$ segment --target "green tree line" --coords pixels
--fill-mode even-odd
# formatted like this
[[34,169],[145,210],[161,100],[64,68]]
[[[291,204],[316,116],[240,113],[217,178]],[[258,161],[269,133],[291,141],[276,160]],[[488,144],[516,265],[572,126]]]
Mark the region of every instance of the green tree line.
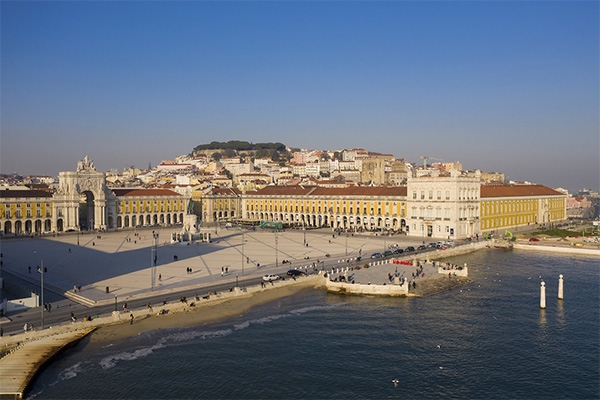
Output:
[[223,142],[214,141],[208,144],[203,144],[199,145],[194,148],[195,151],[204,150],[222,150],[231,149],[237,151],[260,150],[275,150],[280,152],[284,152],[286,150],[286,146],[284,144],[277,142],[273,143],[269,142],[265,143],[252,143],[245,141],[231,140],[233,141]]

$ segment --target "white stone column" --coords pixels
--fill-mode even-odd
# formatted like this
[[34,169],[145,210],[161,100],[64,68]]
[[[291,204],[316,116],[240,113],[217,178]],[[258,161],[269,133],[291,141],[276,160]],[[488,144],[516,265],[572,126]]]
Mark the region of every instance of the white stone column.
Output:
[[545,309],[546,307],[546,301],[545,286],[545,282],[542,281],[541,283],[540,292],[540,307],[541,309]]

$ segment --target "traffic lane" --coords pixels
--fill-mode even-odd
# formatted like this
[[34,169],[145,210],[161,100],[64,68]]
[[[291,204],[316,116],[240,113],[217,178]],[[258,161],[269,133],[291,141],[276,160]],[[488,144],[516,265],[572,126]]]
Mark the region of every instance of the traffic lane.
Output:
[[[44,312],[44,327],[68,323],[71,319],[71,312],[78,320],[82,320],[86,316],[97,316],[101,317],[110,316],[115,309],[115,304],[88,307],[78,304],[69,303],[69,305],[53,305],[50,312]],[[203,297],[209,292],[213,294],[215,292],[226,292],[236,286],[229,283],[222,283],[195,289],[183,290],[167,294],[158,295],[137,299],[126,301],[128,310],[134,310],[146,307],[148,303],[156,307],[162,305],[165,299],[169,303],[178,301],[182,296],[187,298],[190,301],[195,301],[195,296]],[[2,326],[4,335],[9,335],[23,332],[23,325],[26,323],[32,323],[37,330],[41,325],[41,311],[39,307],[15,316],[12,322],[6,322],[0,325]],[[241,278],[238,282],[240,287],[258,285],[262,281],[262,277]],[[122,311],[125,303],[117,299],[117,310]]]

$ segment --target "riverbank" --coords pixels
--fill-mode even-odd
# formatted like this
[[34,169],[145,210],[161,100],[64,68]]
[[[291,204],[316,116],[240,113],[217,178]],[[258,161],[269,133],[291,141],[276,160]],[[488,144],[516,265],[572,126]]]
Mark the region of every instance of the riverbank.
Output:
[[[259,285],[236,289],[231,292],[225,292],[195,299],[187,299],[187,302],[173,302],[169,304],[114,313],[110,316],[50,327],[43,330],[31,331],[15,335],[0,337],[0,345],[5,353],[16,347],[25,343],[56,334],[76,331],[81,329],[98,328],[92,335],[92,340],[97,341],[113,340],[138,334],[142,331],[177,326],[191,326],[225,319],[242,314],[252,308],[261,305],[292,295],[307,288],[318,286],[321,281],[320,277],[314,275],[293,280],[288,279],[267,284],[263,287]],[[134,316],[134,323],[130,325],[129,320],[130,313]],[[158,315],[162,309],[164,314]]]
[[[320,280],[316,279],[316,276],[310,276],[294,281],[290,280],[274,282],[272,286],[268,283],[265,289],[248,288],[245,292],[241,291],[236,295],[224,297],[218,299],[197,301],[188,298],[187,303],[177,303],[153,307],[152,312],[145,310],[139,313],[134,319],[134,323],[130,324],[128,320],[101,326],[90,335],[90,342],[103,342],[121,339],[127,337],[136,335],[144,331],[173,327],[195,326],[227,319],[240,315],[257,306],[263,305],[317,286]],[[158,315],[160,310],[164,310],[166,314]]]

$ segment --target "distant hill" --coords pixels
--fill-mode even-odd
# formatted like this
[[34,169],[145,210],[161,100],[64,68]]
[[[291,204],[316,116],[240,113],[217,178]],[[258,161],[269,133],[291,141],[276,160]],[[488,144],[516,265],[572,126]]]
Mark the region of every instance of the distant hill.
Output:
[[278,142],[274,143],[252,143],[245,141],[231,140],[233,141],[223,142],[214,141],[208,144],[202,144],[195,147],[192,153],[193,156],[197,156],[202,154],[211,156],[215,153],[220,153],[221,156],[230,157],[243,154],[245,153],[248,156],[253,156],[257,158],[270,157],[275,160],[288,159],[289,155],[284,144]]

